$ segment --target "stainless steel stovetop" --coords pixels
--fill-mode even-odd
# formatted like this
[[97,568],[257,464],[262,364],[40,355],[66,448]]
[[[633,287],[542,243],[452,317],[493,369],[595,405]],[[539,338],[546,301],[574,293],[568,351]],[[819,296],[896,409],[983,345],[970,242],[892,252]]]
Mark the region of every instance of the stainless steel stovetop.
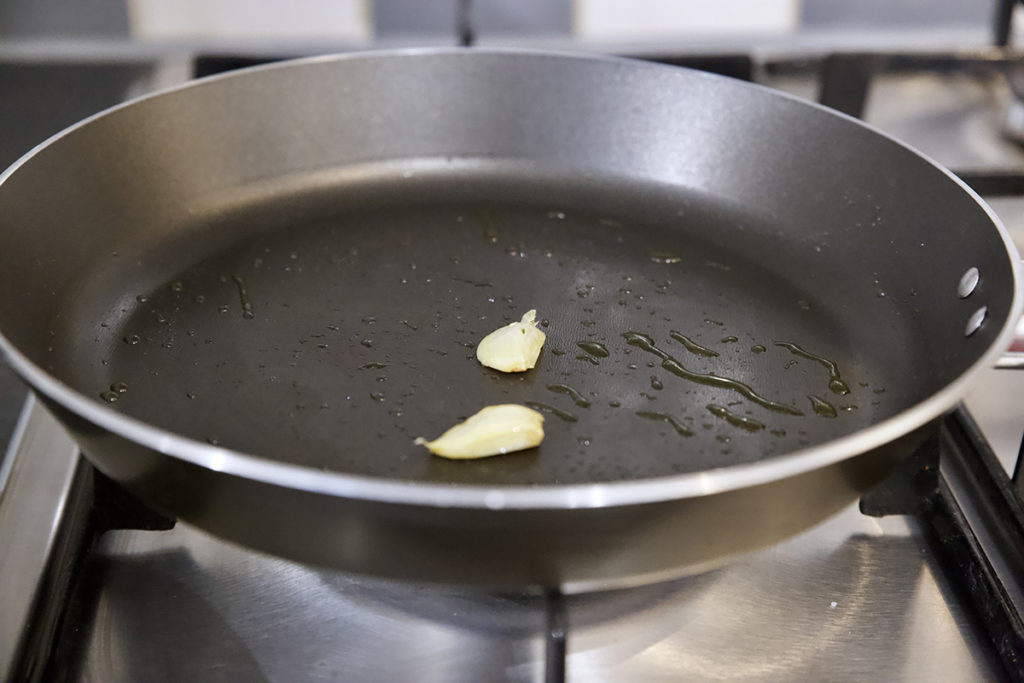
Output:
[[[545,680],[546,655],[563,644],[551,628],[565,626],[565,679],[574,681],[781,680],[988,680],[1015,675],[992,640],[991,606],[965,589],[961,555],[931,513],[868,517],[854,505],[809,532],[709,573],[648,587],[552,600],[552,596],[497,594],[463,588],[397,583],[304,566],[239,548],[181,523],[169,530],[112,529],[92,543],[95,510],[106,505],[102,487],[58,426],[39,404],[29,399],[0,472],[0,665],[6,677],[27,673],[41,680],[130,681],[222,680],[226,681]],[[916,75],[879,82],[867,118],[912,138],[940,161],[955,167],[1024,169],[1024,151],[999,137],[998,114],[1007,94],[990,81],[973,82],[962,75]],[[1019,409],[1024,373],[992,371],[966,401],[1004,468],[1013,468],[1024,429],[1024,410]],[[1024,601],[1013,578],[1014,559],[1000,553],[1002,527],[975,504],[981,499],[949,457],[943,462],[947,500],[958,501],[1004,590],[1004,603],[1019,610]],[[1024,195],[992,200],[1018,242],[1024,248]],[[775,85],[802,93],[807,83],[787,74],[765,77]],[[141,526],[128,514],[108,526]],[[944,456],[956,439],[944,430]],[[35,640],[48,638],[49,646],[34,649]]]

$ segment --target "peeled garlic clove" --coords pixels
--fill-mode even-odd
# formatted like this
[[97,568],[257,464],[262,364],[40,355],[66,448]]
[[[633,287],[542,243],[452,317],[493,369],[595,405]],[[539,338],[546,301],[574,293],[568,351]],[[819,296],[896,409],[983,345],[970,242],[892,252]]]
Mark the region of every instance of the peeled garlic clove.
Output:
[[452,459],[473,459],[527,449],[539,445],[544,438],[543,425],[544,418],[539,412],[518,404],[502,404],[485,407],[463,422],[449,429],[432,442],[420,437],[413,443],[425,446],[434,454]]
[[479,344],[476,352],[477,358],[481,364],[505,372],[520,372],[532,369],[535,365],[547,335],[536,327],[536,310],[530,310],[522,317],[521,321],[504,326],[488,334]]

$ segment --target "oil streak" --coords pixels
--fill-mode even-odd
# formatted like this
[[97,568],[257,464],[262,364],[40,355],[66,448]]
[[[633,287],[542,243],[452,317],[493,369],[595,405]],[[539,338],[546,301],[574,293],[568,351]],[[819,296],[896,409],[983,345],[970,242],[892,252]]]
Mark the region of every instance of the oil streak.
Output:
[[533,401],[525,401],[524,404],[533,409],[544,413],[548,413],[568,422],[577,422],[578,418],[574,415],[550,405]]
[[254,315],[251,302],[249,299],[244,279],[239,275],[236,274],[231,276],[236,285],[238,292],[242,309],[242,317],[248,319],[252,319]]
[[845,395],[851,392],[846,383],[842,379],[837,364],[831,360],[807,351],[794,343],[781,341],[775,343],[775,345],[786,349],[794,354],[822,364],[828,370],[829,376],[829,390],[838,395]]
[[808,395],[808,398],[811,402],[814,413],[820,416],[828,418],[837,418],[837,411],[833,405],[821,398],[813,395]]
[[765,428],[765,424],[751,418],[733,413],[725,407],[713,404],[710,404],[705,407],[715,416],[724,419],[732,425],[750,432],[756,432]]
[[580,392],[565,384],[553,384],[546,387],[549,391],[569,396],[574,403],[579,407],[584,408],[588,408],[591,406],[591,402],[584,397]]
[[669,336],[683,345],[690,352],[700,356],[709,357],[717,357],[720,353],[701,345],[676,330],[671,330]]
[[486,205],[479,208],[478,213],[479,219],[483,226],[483,235],[486,241],[491,243],[495,243],[499,242],[500,232],[491,207]]
[[682,424],[675,418],[669,415],[647,411],[638,411],[634,414],[642,418],[662,421],[672,426],[677,433],[683,436],[693,436],[694,432]]
[[641,333],[631,331],[623,334],[628,344],[636,346],[657,356],[662,359],[662,368],[682,378],[699,384],[732,390],[767,409],[780,413],[801,416],[802,412],[790,406],[766,399],[749,386],[736,380],[719,376],[711,373],[705,374],[693,372],[684,367],[678,360],[655,345],[651,337]]

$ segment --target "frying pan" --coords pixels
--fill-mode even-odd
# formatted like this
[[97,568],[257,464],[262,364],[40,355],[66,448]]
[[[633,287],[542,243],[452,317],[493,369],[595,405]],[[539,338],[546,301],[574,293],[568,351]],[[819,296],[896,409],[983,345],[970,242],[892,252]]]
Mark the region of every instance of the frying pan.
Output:
[[[1018,256],[995,215],[961,181],[917,153],[853,119],[763,88],[692,71],[615,59],[497,50],[430,50],[318,58],[212,78],[108,110],[50,139],[6,171],[0,184],[0,344],[12,365],[71,431],[95,466],[160,511],[242,544],[306,562],[407,579],[584,590],[642,583],[701,569],[808,528],[849,503],[908,454],[1008,342],[1022,306],[1014,284]],[[495,403],[526,403],[546,413],[546,440],[535,450],[469,462],[449,462],[412,445]],[[534,307],[549,337],[535,370],[510,376],[481,367],[472,356],[478,339]]]

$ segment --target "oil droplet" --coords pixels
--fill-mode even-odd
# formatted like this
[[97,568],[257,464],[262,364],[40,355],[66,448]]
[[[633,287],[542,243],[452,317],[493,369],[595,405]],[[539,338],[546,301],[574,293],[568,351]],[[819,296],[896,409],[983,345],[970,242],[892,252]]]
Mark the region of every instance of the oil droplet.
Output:
[[732,438],[726,435],[721,435],[721,434],[716,436],[716,440],[722,443],[730,443]]
[[751,347],[750,349],[752,353],[758,354],[766,352],[766,347],[762,345],[758,344]]
[[374,401],[379,402],[386,402],[386,396],[381,392],[373,392],[369,395]]
[[596,325],[596,321],[588,320],[586,321],[581,321],[581,326],[588,328],[594,327]]
[[638,411],[634,414],[640,417],[646,419],[662,421],[672,426],[675,431],[682,436],[693,436],[694,432],[688,428],[672,416],[660,413],[645,411]]
[[126,344],[131,345],[136,345],[140,343],[141,339],[140,335],[134,334],[124,336],[123,340]]
[[780,438],[786,436],[786,431],[783,429],[773,429],[769,431],[773,435]]
[[377,362],[370,362],[360,366],[360,369],[382,369],[387,367],[387,365],[383,363]]
[[577,422],[578,418],[574,415],[566,411],[561,410],[553,406],[535,401],[525,401],[524,405],[541,412],[551,414],[567,422]]
[[795,360],[790,360],[785,363],[783,367],[785,368],[783,369],[789,369],[792,367],[796,366],[800,363],[799,362]]
[[365,338],[360,341],[361,345],[367,348],[371,348],[373,347],[373,343],[371,339]]
[[547,319],[542,319],[540,323],[541,327],[548,328],[551,322]]
[[807,311],[811,310],[811,304],[805,300],[801,299],[797,301],[797,306],[803,310]]
[[560,356],[565,355],[565,351],[556,348],[552,348],[551,353],[555,356]]
[[683,334],[675,330],[671,330],[669,336],[683,345],[689,351],[694,354],[706,357],[718,357],[719,353],[709,348],[702,346]]
[[206,442],[214,446],[219,445],[219,441],[217,437],[213,436],[209,436],[211,437],[207,437]]
[[652,389],[657,390],[662,390],[664,387],[663,383],[655,376],[650,376],[650,385]]
[[845,405],[840,407],[840,411],[841,410],[845,412],[851,412],[860,408],[855,404],[851,404],[849,405]]
[[580,341],[575,344],[588,354],[596,358],[607,358],[610,354],[606,346],[598,342],[586,341]]
[[673,264],[680,263],[682,259],[677,255],[670,252],[662,251],[656,251],[651,254],[651,261],[662,264]]
[[724,419],[732,425],[751,432],[762,430],[766,427],[764,424],[751,418],[734,413],[723,406],[712,404],[706,406],[709,412],[718,417]]
[[112,391],[107,391],[100,394],[100,398],[109,403],[114,403],[118,401],[119,397],[117,393]]
[[218,312],[222,314],[224,314],[228,313],[230,309],[227,305],[222,305],[218,307]]
[[724,322],[719,321],[711,319],[704,319],[705,323],[717,326],[724,326]]
[[814,413],[820,416],[828,418],[837,418],[837,413],[835,407],[823,399],[813,395],[808,395],[808,399],[810,400]]
[[873,393],[876,394],[880,394],[885,393],[885,387],[873,390]]
[[145,295],[141,294],[136,296],[136,298],[137,302],[141,303],[145,303],[148,301],[148,297]]
[[662,359],[662,368],[683,379],[707,386],[729,389],[737,392],[748,399],[768,409],[785,414],[796,415],[804,415],[801,411],[787,405],[768,400],[756,392],[750,386],[736,380],[709,373],[707,374],[697,373],[687,369],[675,358],[655,345],[651,337],[641,333],[631,331],[623,334],[629,345],[635,346],[655,355]]
[[200,304],[205,303],[206,299],[205,295],[199,295],[195,296],[193,300],[195,302]]
[[845,395],[850,393],[849,387],[840,379],[836,378],[830,380],[828,385],[831,392],[840,395]]
[[591,441],[589,437],[584,437],[580,436],[582,437],[577,437],[577,442],[582,445],[586,447],[590,446],[591,445]]
[[841,378],[839,369],[836,363],[822,356],[809,352],[796,344],[791,342],[775,342],[775,345],[784,348],[797,355],[819,363],[825,367],[829,374],[829,382],[828,386],[830,391],[838,395],[845,395],[850,393],[850,390],[846,383]]
[[621,402],[614,400],[608,403],[609,406],[615,408],[621,407]]
[[125,393],[128,389],[128,385],[124,382],[118,382],[110,385],[110,390],[117,393]]
[[590,356],[581,354],[575,356],[575,360],[582,360],[588,362],[593,365],[599,365],[599,361]]
[[170,286],[171,291],[176,292],[182,292],[184,288],[183,283],[179,281],[174,281]]
[[591,407],[591,402],[584,397],[579,391],[565,384],[553,384],[546,387],[551,392],[567,395],[578,407],[587,408]]
[[192,392],[186,392],[186,397],[191,400],[193,400],[196,398],[196,394]]
[[719,341],[722,343],[733,343],[738,342],[738,338],[735,336],[726,336]]

